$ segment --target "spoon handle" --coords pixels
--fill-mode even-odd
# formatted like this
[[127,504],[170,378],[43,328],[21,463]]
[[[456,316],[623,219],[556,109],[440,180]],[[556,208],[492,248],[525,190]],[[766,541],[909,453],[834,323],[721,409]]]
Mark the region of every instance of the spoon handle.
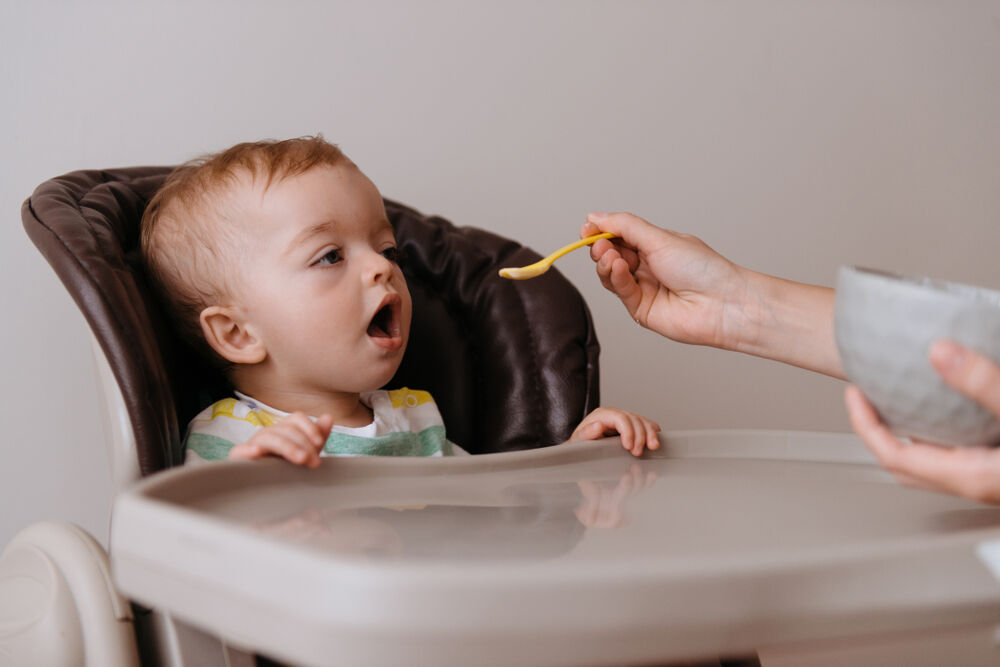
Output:
[[598,234],[589,236],[578,240],[563,247],[551,253],[544,259],[553,261],[574,250],[581,247],[592,244],[598,240],[603,239],[612,238],[617,236],[610,232],[604,232]]
[[584,238],[561,248],[535,263],[522,267],[507,267],[499,270],[499,275],[504,278],[515,280],[522,280],[536,277],[544,273],[549,269],[556,259],[582,246],[589,245],[602,238],[612,238],[616,234],[605,232]]

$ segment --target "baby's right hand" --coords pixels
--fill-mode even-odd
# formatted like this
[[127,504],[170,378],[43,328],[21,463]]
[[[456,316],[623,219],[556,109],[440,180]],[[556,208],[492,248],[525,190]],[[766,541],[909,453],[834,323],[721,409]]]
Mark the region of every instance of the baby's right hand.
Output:
[[290,462],[316,469],[320,464],[320,453],[328,437],[333,424],[333,417],[324,414],[315,422],[302,412],[295,412],[274,424],[260,429],[246,442],[232,448],[229,453],[229,459],[255,459],[270,455],[278,456]]

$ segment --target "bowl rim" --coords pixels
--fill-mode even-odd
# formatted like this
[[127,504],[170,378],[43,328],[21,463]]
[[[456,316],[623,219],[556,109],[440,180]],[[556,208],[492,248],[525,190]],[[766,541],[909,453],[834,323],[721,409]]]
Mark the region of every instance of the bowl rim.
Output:
[[841,276],[846,275],[853,275],[865,280],[873,280],[884,283],[900,285],[923,292],[931,292],[967,302],[972,302],[1000,309],[1000,290],[982,286],[946,280],[925,276],[917,276],[857,265],[841,265],[838,270],[838,283]]

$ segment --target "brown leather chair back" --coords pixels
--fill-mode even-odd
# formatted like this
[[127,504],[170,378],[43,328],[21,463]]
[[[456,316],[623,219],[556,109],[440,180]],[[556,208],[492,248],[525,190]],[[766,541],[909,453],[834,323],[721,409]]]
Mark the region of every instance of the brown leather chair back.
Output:
[[[406,386],[430,391],[439,405],[450,439],[473,453],[509,451],[562,442],[599,400],[598,361],[599,347],[589,311],[579,292],[555,270],[528,282],[499,279],[497,268],[536,262],[539,255],[509,239],[473,227],[457,227],[442,218],[425,215],[387,199],[384,204],[405,256],[401,264],[413,297],[414,313],[409,345],[401,366],[388,387]],[[139,470],[145,475],[180,463],[183,457],[181,438],[188,422],[201,408],[231,392],[224,378],[175,334],[150,286],[139,253],[139,223],[146,204],[170,172],[171,167],[136,167],[121,169],[73,172],[42,183],[22,206],[22,220],[28,234],[61,279],[83,313],[112,368],[127,407],[138,448]]]

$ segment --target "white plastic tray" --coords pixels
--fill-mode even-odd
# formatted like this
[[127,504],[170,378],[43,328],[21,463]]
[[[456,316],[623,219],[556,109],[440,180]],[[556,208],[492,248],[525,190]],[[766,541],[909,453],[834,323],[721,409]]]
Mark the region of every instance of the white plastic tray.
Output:
[[247,649],[305,665],[622,664],[748,654],[761,647],[1000,621],[1000,585],[977,554],[977,546],[1000,538],[1000,509],[899,486],[878,466],[851,435],[750,431],[706,431],[666,433],[661,450],[637,462],[613,440],[569,444],[524,452],[448,459],[329,458],[315,471],[276,461],[216,464],[158,474],[119,497],[115,507],[110,548],[114,577],[123,595],[188,621]]

